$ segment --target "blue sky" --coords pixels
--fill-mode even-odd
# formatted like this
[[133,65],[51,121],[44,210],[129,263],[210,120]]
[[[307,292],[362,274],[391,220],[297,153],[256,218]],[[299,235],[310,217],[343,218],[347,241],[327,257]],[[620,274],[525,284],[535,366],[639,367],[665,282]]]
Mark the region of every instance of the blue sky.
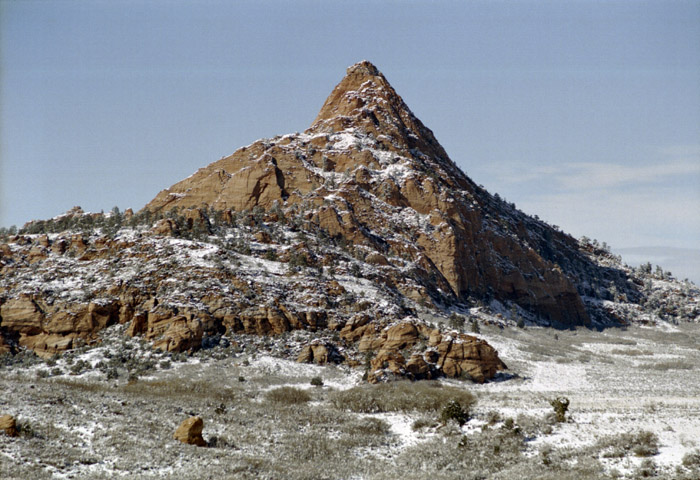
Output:
[[[259,138],[305,130],[348,65],[365,58],[375,63],[464,171],[479,184],[576,236],[587,235],[619,248],[660,246],[696,250],[700,247],[700,1],[613,2],[587,1],[528,2],[480,1],[336,1],[0,1],[1,71],[0,112],[0,226],[20,225],[31,219],[53,217],[76,205],[92,211],[143,207],[156,193],[204,166]],[[700,280],[700,272],[676,273]]]

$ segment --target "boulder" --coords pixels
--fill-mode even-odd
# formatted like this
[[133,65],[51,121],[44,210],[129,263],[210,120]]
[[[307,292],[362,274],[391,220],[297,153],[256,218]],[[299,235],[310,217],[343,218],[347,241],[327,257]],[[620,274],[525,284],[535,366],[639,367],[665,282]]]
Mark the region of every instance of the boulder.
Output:
[[433,378],[434,374],[430,365],[426,361],[423,355],[417,353],[412,355],[406,364],[405,369],[408,373],[411,379],[416,380],[429,379]]
[[12,415],[7,414],[0,416],[0,431],[9,436],[14,437],[18,436],[18,432],[16,420]]
[[481,383],[493,377],[500,370],[507,369],[506,365],[501,361],[495,349],[486,342],[475,337],[464,334],[459,334],[455,336],[448,336],[436,347],[438,355],[437,364],[445,375],[449,377],[460,377],[467,375],[476,382]]
[[202,418],[198,416],[194,416],[185,420],[179,425],[174,434],[174,438],[183,443],[203,447],[207,446],[207,443],[202,436],[203,424]]

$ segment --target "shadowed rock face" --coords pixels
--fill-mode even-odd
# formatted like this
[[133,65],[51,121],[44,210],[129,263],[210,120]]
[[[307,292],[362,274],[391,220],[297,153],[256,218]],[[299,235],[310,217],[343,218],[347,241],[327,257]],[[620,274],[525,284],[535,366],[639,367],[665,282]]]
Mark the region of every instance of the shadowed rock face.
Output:
[[303,133],[261,140],[197,171],[190,177],[159,193],[144,209],[155,211],[207,206],[216,210],[245,210],[257,207],[267,210],[277,206],[284,210],[303,203],[311,219],[331,236],[374,249],[373,259],[381,264],[389,253],[412,259],[426,274],[428,291],[443,299],[462,301],[474,297],[511,301],[553,323],[561,325],[590,325],[590,319],[573,281],[587,268],[574,239],[526,215],[474,184],[449,158],[432,133],[410,110],[375,66],[365,60],[348,68],[346,75],[328,97],[310,128]]

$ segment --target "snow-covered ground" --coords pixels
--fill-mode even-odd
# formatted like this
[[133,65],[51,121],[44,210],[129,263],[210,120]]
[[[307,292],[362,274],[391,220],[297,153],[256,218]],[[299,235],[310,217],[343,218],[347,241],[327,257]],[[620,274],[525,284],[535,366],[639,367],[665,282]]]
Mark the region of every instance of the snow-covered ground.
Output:
[[[312,469],[312,478],[415,478],[435,474],[437,478],[465,478],[457,457],[454,464],[439,455],[458,455],[458,444],[493,442],[514,441],[506,432],[523,431],[509,468],[522,476],[503,473],[503,464],[494,463],[494,478],[591,478],[698,478],[700,465],[687,461],[700,451],[700,346],[697,325],[635,327],[597,332],[584,329],[561,331],[532,327],[523,329],[482,325],[479,335],[494,346],[510,369],[483,385],[443,379],[440,384],[473,392],[477,401],[465,426],[440,424],[438,412],[390,410],[374,413],[360,413],[340,407],[334,396],[362,385],[362,368],[300,364],[253,349],[254,339],[239,339],[246,348],[218,347],[191,357],[153,353],[147,343],[123,337],[122,327],[112,327],[99,347],[77,351],[50,364],[4,366],[0,371],[0,414],[13,414],[26,429],[22,437],[0,441],[0,478],[197,478],[204,466],[218,478],[304,478],[296,472]],[[176,424],[193,413],[205,418],[205,439],[218,439],[217,448],[201,449],[179,445],[171,439]],[[307,392],[311,401],[291,406],[271,403],[268,393],[283,386]],[[570,400],[566,422],[553,422],[550,401],[563,396]],[[646,453],[638,455],[620,445],[627,438],[651,439]],[[137,379],[119,366],[117,379],[105,376],[119,361],[136,371],[143,368]],[[290,344],[294,336],[264,339],[260,342]],[[542,458],[559,466],[561,477],[544,467]],[[327,470],[343,458],[342,474]],[[419,470],[404,470],[421,458]],[[311,379],[321,379],[324,386],[313,386]]]
[[[488,331],[483,337],[497,349],[501,357],[520,378],[472,386],[473,390],[479,394],[479,409],[495,409],[514,418],[520,415],[551,411],[549,401],[561,395],[570,399],[569,421],[557,425],[552,434],[534,439],[530,447],[537,450],[544,444],[563,449],[595,445],[602,437],[631,432],[647,431],[656,434],[659,440],[659,453],[651,458],[662,471],[671,472],[680,464],[684,456],[700,449],[700,344],[697,325],[668,326],[661,325],[653,328],[636,327],[625,330],[613,329],[598,332],[582,329],[558,332],[542,328],[529,328],[525,330]],[[608,469],[631,473],[644,459],[633,456],[606,460]]]

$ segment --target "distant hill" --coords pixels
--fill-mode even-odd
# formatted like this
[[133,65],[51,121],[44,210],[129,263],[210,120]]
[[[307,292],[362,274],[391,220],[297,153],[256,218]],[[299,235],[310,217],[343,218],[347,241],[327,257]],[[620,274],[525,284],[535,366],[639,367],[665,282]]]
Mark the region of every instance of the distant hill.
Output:
[[640,247],[618,248],[614,249],[616,253],[622,256],[623,261],[633,266],[638,266],[650,262],[655,266],[660,265],[664,270],[671,271],[677,279],[688,279],[700,286],[700,249],[680,248],[653,246],[651,247]]

